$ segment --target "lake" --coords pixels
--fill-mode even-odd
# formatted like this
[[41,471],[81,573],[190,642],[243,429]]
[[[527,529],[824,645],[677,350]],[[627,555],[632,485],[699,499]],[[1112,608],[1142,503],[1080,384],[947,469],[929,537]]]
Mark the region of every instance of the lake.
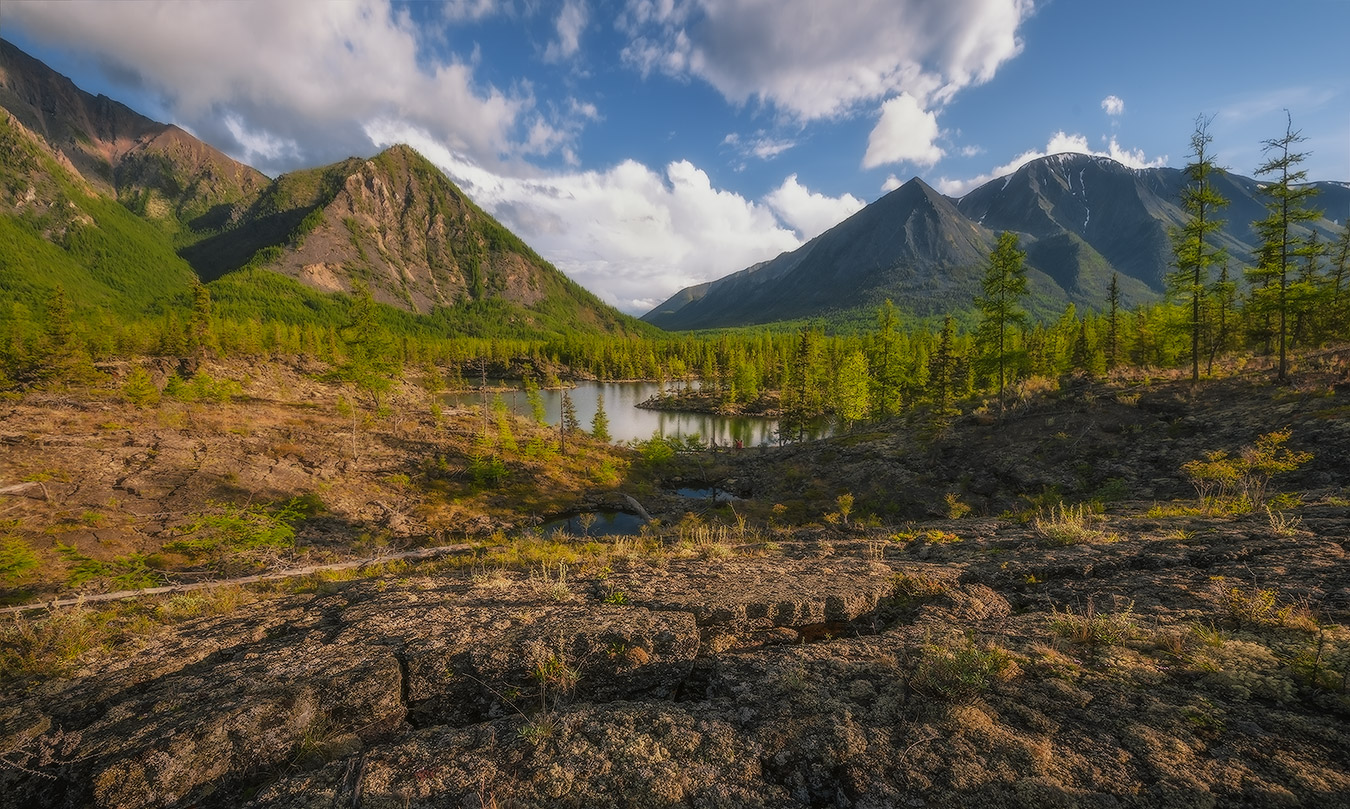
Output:
[[[641,409],[635,406],[661,392],[661,385],[653,382],[581,382],[568,391],[582,428],[589,431],[595,414],[598,397],[603,393],[610,434],[615,442],[649,439],[654,434],[683,438],[697,435],[705,442],[715,442],[721,446],[729,446],[739,439],[745,447],[776,444],[777,420],[759,417],[717,415]],[[511,411],[528,419],[531,414],[525,391],[517,389],[499,393]],[[560,419],[562,391],[542,389],[541,393],[549,424],[556,426]],[[446,403],[463,407],[480,407],[483,400],[479,392],[447,394]],[[823,427],[817,436],[826,434],[828,429]],[[488,402],[492,401],[493,394],[489,393]]]

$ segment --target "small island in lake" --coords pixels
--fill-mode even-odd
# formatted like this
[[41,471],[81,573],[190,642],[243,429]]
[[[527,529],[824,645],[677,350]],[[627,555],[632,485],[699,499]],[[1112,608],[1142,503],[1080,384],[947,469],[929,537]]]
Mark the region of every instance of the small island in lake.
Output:
[[668,391],[656,394],[635,406],[642,409],[700,413],[727,416],[733,415],[778,418],[781,414],[779,392],[764,392],[749,401],[730,401],[724,392],[715,390],[688,390]]

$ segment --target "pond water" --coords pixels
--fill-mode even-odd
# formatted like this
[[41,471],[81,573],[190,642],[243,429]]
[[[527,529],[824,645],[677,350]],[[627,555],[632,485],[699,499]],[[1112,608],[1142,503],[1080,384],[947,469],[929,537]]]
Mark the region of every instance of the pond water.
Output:
[[[722,447],[732,446],[738,439],[746,447],[776,444],[777,420],[759,417],[726,416],[641,409],[635,406],[661,392],[661,385],[653,382],[582,382],[568,391],[582,429],[589,431],[597,408],[598,397],[603,394],[611,437],[616,442],[650,439],[655,433],[668,438],[687,438],[696,434],[706,443],[713,442]],[[499,394],[508,407],[518,415],[529,418],[530,409],[524,390],[503,391]],[[561,390],[542,390],[541,394],[549,424],[556,426],[560,419]],[[483,397],[478,392],[448,394],[446,403],[464,407],[482,406]],[[828,435],[828,428],[822,425],[812,437]]]
[[[640,534],[643,521],[638,515],[620,511],[596,511],[562,517],[544,523],[542,527],[543,534],[547,536],[560,529],[573,536],[597,537],[602,536],[628,536]],[[592,518],[589,526],[584,524],[586,514]]]
[[726,503],[741,499],[732,493],[717,487],[686,487],[673,490],[675,494],[681,497],[692,499],[710,500],[715,503]]

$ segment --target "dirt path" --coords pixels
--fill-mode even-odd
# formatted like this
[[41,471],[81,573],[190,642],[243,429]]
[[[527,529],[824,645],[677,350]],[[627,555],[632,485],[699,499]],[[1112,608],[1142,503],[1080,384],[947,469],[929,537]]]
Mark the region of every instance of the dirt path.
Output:
[[132,590],[127,590],[0,608],[0,615],[10,614],[99,602],[113,601],[150,595],[185,592],[227,585],[238,585],[291,578],[321,572],[357,568],[371,564],[404,559],[426,559],[471,550],[473,546],[467,543],[420,549],[364,559],[295,568],[229,579],[218,579],[195,583],[170,585]]

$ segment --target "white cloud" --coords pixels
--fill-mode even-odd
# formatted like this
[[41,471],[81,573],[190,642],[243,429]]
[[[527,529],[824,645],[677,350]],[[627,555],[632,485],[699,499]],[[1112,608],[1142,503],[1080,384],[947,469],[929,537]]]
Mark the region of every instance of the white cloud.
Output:
[[869,137],[868,147],[862,162],[863,167],[869,169],[892,163],[908,162],[923,166],[932,166],[944,156],[944,151],[934,143],[940,133],[935,114],[922,108],[917,100],[906,92],[883,103],[881,117]]
[[558,39],[547,47],[544,57],[546,61],[557,62],[571,58],[579,51],[581,35],[585,28],[588,18],[588,11],[585,0],[567,0],[560,11],[556,21]]
[[446,18],[452,21],[479,20],[492,15],[502,9],[501,5],[495,0],[443,0],[443,13]]
[[[628,312],[642,314],[683,287],[715,279],[801,245],[797,235],[780,224],[771,207],[713,187],[707,174],[687,161],[672,162],[660,173],[629,159],[605,171],[583,171],[519,177],[488,169],[462,154],[446,148],[431,135],[394,121],[368,125],[367,134],[378,146],[407,142],[443,169],[470,196],[571,277],[609,302]],[[787,209],[806,222],[811,195],[802,188],[806,203],[789,201]]]
[[811,239],[842,221],[865,206],[863,202],[847,193],[840,197],[829,197],[817,192],[813,192],[799,183],[796,173],[787,177],[779,187],[765,196],[764,201],[779,217],[782,221],[794,229],[803,242]]
[[1124,114],[1125,105],[1123,100],[1117,96],[1113,95],[1109,95],[1101,101],[1101,107],[1109,116],[1116,117]]
[[762,130],[751,137],[743,138],[737,133],[730,133],[722,140],[722,145],[729,147],[744,158],[753,157],[760,160],[770,160],[798,145],[796,140],[777,138],[769,135]]
[[882,184],[881,189],[883,193],[888,193],[901,187],[903,183],[896,175],[890,174]]
[[[455,150],[488,164],[549,144],[561,149],[561,141],[539,138],[534,126],[533,100],[526,92],[501,90],[476,80],[473,64],[454,57],[433,57],[419,50],[419,33],[408,16],[392,9],[389,0],[354,0],[350,2],[236,0],[232,2],[149,2],[115,3],[76,0],[58,3],[5,3],[6,24],[21,25],[33,38],[84,51],[161,95],[174,120],[239,157],[262,157],[261,169],[274,171],[366,153],[371,149],[360,124],[378,118],[397,118],[431,133]],[[494,12],[496,4],[483,0],[462,0],[446,7],[447,14],[476,19]],[[302,154],[265,145],[295,143]]]
[[1129,150],[1120,146],[1115,136],[1110,137],[1105,150],[1094,150],[1089,146],[1087,138],[1080,134],[1068,134],[1061,130],[1051,136],[1044,150],[1031,149],[1020,154],[1007,163],[979,176],[964,180],[955,180],[944,177],[939,180],[936,186],[939,191],[948,196],[959,197],[993,179],[1013,173],[1027,163],[1053,154],[1074,153],[1110,158],[1132,169],[1155,168],[1167,165],[1167,155],[1150,159],[1140,150]]
[[908,92],[925,107],[945,102],[964,87],[990,80],[1001,65],[1021,51],[1016,29],[1032,12],[1032,0],[856,0],[846,3],[822,3],[817,0],[630,0],[617,25],[631,38],[623,58],[645,74],[653,71],[705,80],[732,103],[743,104],[757,99],[803,121],[849,114],[862,105]]

